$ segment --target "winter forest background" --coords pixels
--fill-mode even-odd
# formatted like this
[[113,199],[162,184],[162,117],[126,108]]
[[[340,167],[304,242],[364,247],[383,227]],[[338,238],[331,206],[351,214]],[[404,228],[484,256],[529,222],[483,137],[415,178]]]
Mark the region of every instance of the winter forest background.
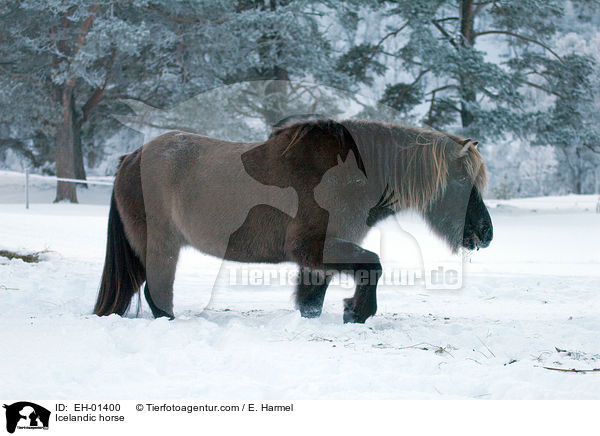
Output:
[[[600,184],[600,2],[593,0],[554,1],[540,0],[425,0],[421,1],[337,0],[237,0],[3,0],[0,4],[0,167],[75,178],[115,174],[118,156],[142,145],[146,133],[177,127],[232,140],[262,140],[272,126],[290,114],[321,113],[344,116],[348,107],[358,108],[352,116],[427,126],[479,139],[490,173],[489,197],[498,198],[571,193],[598,193]],[[56,200],[77,201],[74,184],[59,182]]]

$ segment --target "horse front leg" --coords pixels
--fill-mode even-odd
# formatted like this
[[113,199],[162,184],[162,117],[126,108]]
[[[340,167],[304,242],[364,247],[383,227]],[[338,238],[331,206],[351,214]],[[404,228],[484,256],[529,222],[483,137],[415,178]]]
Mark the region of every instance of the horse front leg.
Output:
[[300,310],[302,317],[311,318],[315,318],[321,315],[325,294],[330,281],[333,276],[322,270],[305,267],[301,267],[299,273],[295,296],[296,300],[296,308]]
[[324,253],[324,265],[328,269],[351,274],[354,279],[356,287],[354,297],[344,299],[344,313],[343,317],[344,323],[363,323],[377,312],[376,290],[378,281],[382,274],[382,267],[378,255],[361,247],[354,243],[335,238],[326,241]]

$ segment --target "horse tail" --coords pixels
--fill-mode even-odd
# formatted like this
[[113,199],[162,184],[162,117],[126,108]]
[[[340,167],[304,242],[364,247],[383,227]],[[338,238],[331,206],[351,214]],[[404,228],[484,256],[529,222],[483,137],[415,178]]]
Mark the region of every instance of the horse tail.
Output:
[[105,262],[97,301],[94,310],[94,314],[102,316],[114,313],[122,315],[127,311],[132,297],[138,292],[146,277],[145,268],[129,242],[127,238],[113,190],[108,222],[107,243]]

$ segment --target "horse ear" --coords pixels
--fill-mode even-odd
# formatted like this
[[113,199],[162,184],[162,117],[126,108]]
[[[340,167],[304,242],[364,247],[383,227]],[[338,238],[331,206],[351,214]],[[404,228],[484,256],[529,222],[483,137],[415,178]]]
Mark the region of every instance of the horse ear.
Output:
[[470,138],[466,140],[465,140],[463,144],[464,144],[463,146],[458,153],[458,156],[461,157],[465,156],[471,144],[470,142]]

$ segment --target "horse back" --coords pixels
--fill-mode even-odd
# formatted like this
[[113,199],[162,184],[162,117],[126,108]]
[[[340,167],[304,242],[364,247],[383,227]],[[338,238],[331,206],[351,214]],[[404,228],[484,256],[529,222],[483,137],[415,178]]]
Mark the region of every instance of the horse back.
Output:
[[[282,242],[278,236],[286,221],[296,214],[297,196],[293,189],[266,185],[251,177],[245,170],[241,156],[258,144],[229,142],[184,132],[169,132],[144,145],[141,160],[141,176],[146,212],[151,214],[152,226],[165,237],[180,238],[183,244],[190,245],[207,254],[222,258],[229,256],[241,258],[242,246],[251,250],[250,239],[262,238],[263,243],[255,246],[254,253],[256,261],[271,261],[280,255]],[[271,223],[271,226],[259,225],[259,217]]]

